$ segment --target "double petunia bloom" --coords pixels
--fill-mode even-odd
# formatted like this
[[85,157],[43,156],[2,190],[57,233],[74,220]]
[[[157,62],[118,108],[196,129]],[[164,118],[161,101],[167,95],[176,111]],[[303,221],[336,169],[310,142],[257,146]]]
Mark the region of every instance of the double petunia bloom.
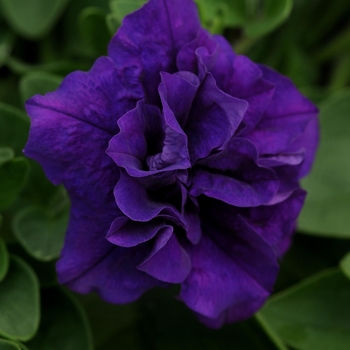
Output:
[[200,26],[196,6],[192,0],[150,0],[145,6],[127,17],[109,45],[109,56],[99,58],[89,72],[74,72],[67,76],[57,91],[30,99],[26,106],[32,124],[25,154],[41,163],[50,181],[56,184],[63,183],[69,194],[72,204],[70,220],[64,247],[57,268],[59,281],[79,293],[97,291],[104,300],[113,303],[130,303],[151,287],[181,284],[180,299],[208,325],[215,326],[244,319],[250,316],[261,306],[272,291],[278,271],[278,260],[288,248],[305,195],[298,182],[310,170],[318,141],[317,108],[300,94],[289,79],[264,66],[253,63],[247,57],[236,55],[223,37],[211,35]]

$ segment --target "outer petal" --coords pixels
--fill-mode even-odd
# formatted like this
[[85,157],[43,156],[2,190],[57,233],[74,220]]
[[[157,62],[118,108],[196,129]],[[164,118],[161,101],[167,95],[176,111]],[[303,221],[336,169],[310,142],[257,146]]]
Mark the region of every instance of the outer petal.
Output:
[[264,66],[260,66],[264,78],[275,85],[275,92],[271,102],[259,124],[248,134],[244,136],[249,138],[256,146],[260,154],[277,154],[284,151],[301,135],[305,132],[307,126],[312,120],[316,118],[317,112],[317,108],[296,89],[291,80]]
[[195,38],[200,28],[200,24],[196,7],[194,2],[186,0],[151,0],[139,10],[124,18],[123,24],[111,41],[109,47],[109,54],[113,59],[118,67],[139,67],[142,71],[142,80],[146,95],[151,103],[159,101],[157,94],[157,88],[160,82],[159,72],[163,71],[172,72],[176,71],[175,58],[181,47]]
[[246,100],[249,104],[249,106],[244,116],[243,120],[245,125],[244,132],[246,133],[254,128],[260,121],[271,102],[275,89],[274,84],[264,79],[263,74],[259,66],[246,57],[239,55],[241,56],[236,56],[233,62],[233,73],[230,77],[230,82],[227,89],[229,94],[238,98]]
[[239,305],[253,305],[257,307],[262,304],[271,292],[278,270],[275,254],[270,246],[242,220],[223,223],[227,228],[209,223],[204,224],[206,233],[190,253],[192,264],[192,269],[189,276],[182,285],[181,297],[190,308],[200,314],[210,318],[216,318],[227,308],[237,306],[237,319],[241,320],[251,315],[251,310],[247,311]]
[[156,286],[165,286],[165,284],[153,278],[147,274],[136,269],[136,265],[144,258],[145,250],[136,248],[122,248],[114,246],[111,252],[105,256],[91,269],[86,271],[79,279],[70,281],[66,286],[77,292],[84,294],[89,293],[93,291],[97,291],[103,300],[113,303],[124,303],[131,302],[137,299],[147,290]]

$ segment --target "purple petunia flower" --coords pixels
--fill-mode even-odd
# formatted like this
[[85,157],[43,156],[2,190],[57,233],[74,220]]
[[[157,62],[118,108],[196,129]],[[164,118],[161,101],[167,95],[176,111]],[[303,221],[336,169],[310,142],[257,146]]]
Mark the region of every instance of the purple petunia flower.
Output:
[[144,7],[128,16],[109,44],[109,56],[99,58],[89,72],[74,72],[67,76],[57,91],[29,99],[26,106],[32,124],[25,154],[41,164],[50,180],[55,184],[64,183],[72,203],[70,220],[64,247],[57,267],[59,282],[82,294],[96,290],[104,300],[113,303],[130,303],[151,287],[181,284],[180,299],[209,325],[215,326],[244,319],[250,316],[261,306],[272,291],[278,270],[278,260],[288,248],[305,195],[298,182],[310,169],[315,153],[318,137],[317,108],[300,94],[289,79],[264,66],[253,63],[247,57],[236,55],[223,37],[211,35],[200,26],[195,3],[191,0],[150,0]]

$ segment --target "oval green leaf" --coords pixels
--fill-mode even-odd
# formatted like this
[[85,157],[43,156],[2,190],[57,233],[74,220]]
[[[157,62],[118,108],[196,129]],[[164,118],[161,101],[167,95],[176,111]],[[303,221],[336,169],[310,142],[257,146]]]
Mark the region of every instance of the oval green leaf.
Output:
[[43,95],[48,92],[56,90],[60,84],[63,79],[59,76],[45,72],[32,72],[23,76],[21,80],[19,85],[21,97],[23,102],[24,102],[29,98],[37,94],[41,94]]
[[105,12],[102,9],[94,7],[84,8],[79,17],[79,21],[80,31],[82,37],[86,43],[92,50],[94,54],[98,56],[107,55],[107,49],[111,36],[107,25]]
[[31,268],[20,258],[12,256],[10,260],[10,264],[8,272],[5,278],[0,285],[0,334],[9,339],[27,341],[33,337],[38,329],[40,316],[39,295],[39,284],[37,278]]
[[266,0],[263,7],[262,14],[258,17],[252,20],[248,20],[244,25],[244,30],[246,35],[251,38],[256,38],[261,37],[269,33],[274,30],[286,20],[290,14],[293,6],[293,0]]
[[302,350],[328,350],[332,349],[343,350],[348,350],[350,342],[350,282],[339,269],[332,269],[321,273],[303,281],[299,284],[294,286],[271,298],[260,312],[263,317],[284,341],[294,348]]
[[57,215],[53,215],[51,211],[47,209],[43,209],[39,207],[29,207],[20,211],[15,217],[13,223],[13,228],[15,236],[27,252],[36,259],[43,261],[49,261],[58,258],[63,244],[65,233],[67,227],[69,214],[68,209],[63,210]]
[[14,342],[3,339],[0,339],[0,350],[21,350],[21,349],[20,345]]
[[14,152],[11,148],[5,147],[0,147],[0,166],[5,163],[14,158]]
[[350,238],[350,218],[349,214],[350,192],[350,165],[348,152],[350,148],[350,90],[344,90],[327,100],[321,107],[320,119],[321,127],[321,141],[314,166],[311,175],[302,182],[303,186],[308,192],[304,208],[299,219],[299,227],[301,231],[312,235],[327,236],[337,238]]
[[0,167],[0,211],[10,206],[14,202],[21,191],[26,181],[29,169],[29,165],[27,159],[23,158],[16,158],[10,162],[6,163]]
[[92,350],[92,339],[91,334],[87,320],[83,310],[80,305],[71,294],[59,288],[50,288],[43,291],[42,296],[42,319],[38,333],[28,344],[29,349],[42,350],[76,350],[81,349],[88,350]]
[[46,34],[53,26],[65,8],[69,1],[70,0],[30,0],[32,1],[24,0],[0,0],[4,15],[13,29],[19,34],[28,38],[34,39],[39,38]]
[[344,274],[350,279],[350,251],[340,262],[340,267]]
[[0,236],[0,282],[4,279],[8,271],[9,263],[9,257],[5,242],[4,241]]

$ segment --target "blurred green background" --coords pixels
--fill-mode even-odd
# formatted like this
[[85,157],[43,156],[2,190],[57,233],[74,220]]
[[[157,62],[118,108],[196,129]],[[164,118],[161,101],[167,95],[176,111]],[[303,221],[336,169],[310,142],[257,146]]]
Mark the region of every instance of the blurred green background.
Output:
[[302,182],[309,194],[301,216],[294,244],[281,263],[281,272],[275,287],[275,293],[261,311],[248,321],[225,326],[220,330],[211,330],[201,325],[187,308],[174,298],[178,289],[156,290],[147,293],[136,303],[120,306],[106,304],[94,295],[83,296],[75,295],[57,284],[54,265],[62,246],[69,213],[69,201],[63,188],[51,185],[38,165],[22,155],[29,128],[29,120],[23,108],[25,100],[35,94],[55,90],[66,74],[74,70],[88,70],[96,58],[107,53],[107,45],[125,15],[140,7],[146,1],[134,0],[0,0],[0,350],[24,349],[39,350],[189,349],[219,349],[260,350],[265,349],[350,350],[350,89],[350,2],[346,0],[196,0],[203,25],[212,33],[225,35],[237,53],[245,54],[255,61],[266,64],[291,78],[301,91],[320,107],[321,143],[312,174]]

